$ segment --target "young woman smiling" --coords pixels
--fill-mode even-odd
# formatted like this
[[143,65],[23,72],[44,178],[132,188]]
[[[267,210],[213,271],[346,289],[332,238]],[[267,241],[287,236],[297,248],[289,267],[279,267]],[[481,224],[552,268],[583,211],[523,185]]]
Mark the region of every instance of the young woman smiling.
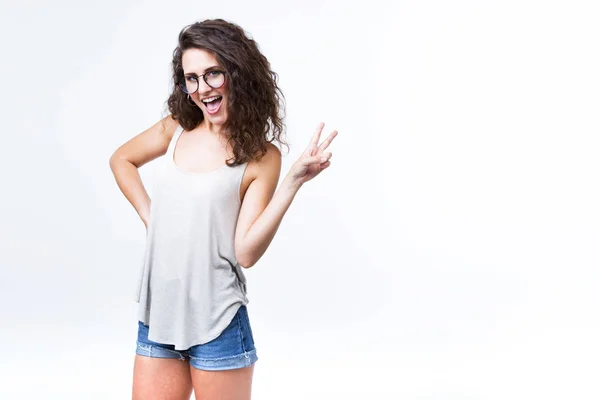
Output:
[[[110,158],[110,165],[120,190],[135,209],[146,227],[146,247],[134,298],[139,303],[137,346],[133,370],[133,399],[189,399],[193,389],[196,399],[250,399],[254,366],[258,358],[248,312],[247,284],[243,269],[252,267],[266,251],[298,190],[330,165],[331,152],[325,151],[337,134],[333,132],[319,144],[323,123],[319,124],[302,155],[294,163],[278,188],[281,165],[281,151],[272,142],[283,144],[283,96],[277,84],[277,76],[255,42],[237,25],[220,19],[198,22],[187,26],[180,32],[178,44],[173,54],[173,89],[167,101],[170,114],[119,147]],[[137,169],[143,165],[159,157],[151,200],[144,187]]]

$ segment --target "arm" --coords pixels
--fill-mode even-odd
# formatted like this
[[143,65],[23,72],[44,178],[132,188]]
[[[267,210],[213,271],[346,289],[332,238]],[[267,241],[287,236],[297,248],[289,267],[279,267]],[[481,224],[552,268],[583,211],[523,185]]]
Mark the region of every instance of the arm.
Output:
[[318,142],[324,124],[320,124],[309,145],[298,161],[296,161],[275,194],[273,195],[279,179],[281,164],[281,154],[277,147],[270,144],[266,155],[259,162],[258,174],[249,186],[244,197],[235,234],[235,251],[238,262],[245,268],[250,268],[262,257],[272,240],[284,216],[301,186],[306,182],[313,178],[330,165],[331,152],[323,153],[337,134],[336,130],[319,146]]
[[177,124],[169,115],[156,123],[151,127],[134,137],[119,147],[110,157],[109,164],[119,188],[134,208],[147,228],[150,209],[150,199],[144,187],[138,170],[141,166],[158,157],[165,154]]
[[281,166],[281,153],[276,146],[269,143],[267,153],[258,163],[258,170],[256,178],[252,181],[245,193],[238,220],[235,236],[235,248],[237,261],[245,268],[250,268],[261,258],[274,237],[277,230],[299,187],[290,186],[288,181],[284,180],[278,191],[274,194],[279,179]]

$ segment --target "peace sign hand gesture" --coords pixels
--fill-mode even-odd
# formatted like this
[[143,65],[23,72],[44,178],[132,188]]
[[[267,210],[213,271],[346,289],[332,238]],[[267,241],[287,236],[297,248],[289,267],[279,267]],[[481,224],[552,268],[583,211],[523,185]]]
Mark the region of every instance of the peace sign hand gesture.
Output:
[[318,145],[321,133],[325,124],[321,122],[318,126],[309,145],[298,160],[293,164],[290,173],[292,182],[300,186],[315,177],[322,171],[332,164],[329,160],[332,155],[332,152],[323,152],[331,144],[332,140],[336,137],[338,132],[335,130],[330,134],[328,138]]

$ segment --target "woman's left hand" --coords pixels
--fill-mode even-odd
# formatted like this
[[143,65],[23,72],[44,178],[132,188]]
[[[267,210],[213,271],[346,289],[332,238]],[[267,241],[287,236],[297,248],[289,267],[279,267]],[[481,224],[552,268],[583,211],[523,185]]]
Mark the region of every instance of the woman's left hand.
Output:
[[331,165],[330,159],[333,154],[330,152],[323,152],[331,143],[336,136],[338,132],[334,130],[325,141],[318,145],[320,136],[325,123],[320,123],[317,128],[308,146],[299,159],[293,164],[289,174],[293,184],[300,186],[315,177],[322,171]]

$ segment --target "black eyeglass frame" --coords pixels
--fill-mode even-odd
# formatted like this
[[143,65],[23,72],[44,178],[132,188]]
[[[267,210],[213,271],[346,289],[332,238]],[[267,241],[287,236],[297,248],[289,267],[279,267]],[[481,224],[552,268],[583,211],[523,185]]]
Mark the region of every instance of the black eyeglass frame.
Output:
[[[211,70],[199,75],[191,75],[187,77],[193,77],[197,79],[202,78],[206,84],[210,87],[214,89],[218,89],[224,86],[227,80],[227,72],[224,70]],[[206,77],[207,74],[213,73],[214,72],[219,72],[223,75],[224,79],[222,84],[216,87],[209,84]],[[199,79],[197,82],[197,88],[194,92],[188,93],[185,80],[187,78],[184,74],[183,81],[180,80],[178,86],[184,93],[189,94],[193,94],[197,92],[199,88]]]

